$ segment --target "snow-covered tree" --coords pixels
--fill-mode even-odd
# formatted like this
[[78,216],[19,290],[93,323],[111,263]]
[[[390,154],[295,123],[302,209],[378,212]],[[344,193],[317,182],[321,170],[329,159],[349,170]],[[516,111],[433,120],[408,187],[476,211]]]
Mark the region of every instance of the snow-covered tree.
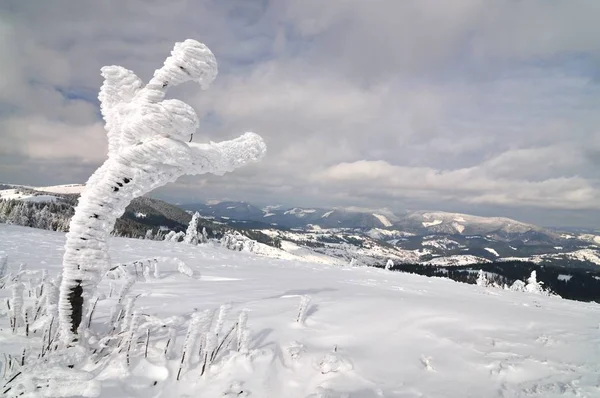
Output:
[[485,273],[480,269],[478,272],[478,276],[476,282],[477,286],[487,287],[489,285],[489,281],[488,281]]
[[200,215],[198,212],[195,212],[189,224],[185,234],[184,241],[186,243],[196,245],[199,243],[198,222]]
[[248,132],[234,140],[217,143],[196,144],[191,142],[199,121],[194,109],[184,102],[174,99],[165,99],[166,92],[171,87],[189,81],[196,81],[205,90],[217,75],[217,63],[213,54],[205,45],[194,40],[188,40],[176,44],[171,54],[146,86],[132,71],[119,66],[102,67],[103,84],[100,90],[99,98],[108,138],[108,159],[89,179],[81,195],[66,238],[59,302],[59,323],[63,342],[73,341],[80,327],[84,307],[92,296],[102,276],[109,267],[108,239],[118,217],[122,215],[131,200],[175,180],[185,174],[198,174],[211,173],[219,175],[263,158],[267,148],[260,136]]
[[390,270],[393,266],[394,268],[394,263],[392,259],[388,259],[388,260],[385,267],[386,270]]
[[525,291],[536,294],[544,294],[546,293],[543,287],[543,282],[537,281],[537,274],[535,270],[533,270],[530,275],[530,276],[527,280],[527,284],[525,287]]

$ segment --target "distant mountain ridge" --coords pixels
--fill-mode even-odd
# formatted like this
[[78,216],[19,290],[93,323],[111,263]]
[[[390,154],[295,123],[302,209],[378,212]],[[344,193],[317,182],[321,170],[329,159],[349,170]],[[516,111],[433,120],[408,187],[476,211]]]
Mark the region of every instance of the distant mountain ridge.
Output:
[[249,221],[285,228],[305,228],[311,226],[317,226],[324,229],[339,228],[359,228],[364,229],[379,228],[399,230],[420,235],[431,234],[485,235],[492,234],[497,238],[510,240],[513,235],[531,234],[540,234],[552,239],[559,239],[559,234],[535,225],[501,217],[484,217],[458,213],[452,213],[437,211],[415,211],[397,215],[387,209],[374,211],[352,209],[302,208],[298,207],[286,208],[271,206],[260,208],[246,202],[238,202],[230,201],[214,202],[182,205],[186,209],[197,211],[204,216],[225,220]]
[[[218,239],[229,231],[235,231],[251,240],[271,246],[266,252],[330,264],[383,266],[390,260],[397,264],[421,264],[439,267],[522,261],[528,261],[535,264],[594,270],[600,266],[600,236],[590,231],[578,232],[555,231],[503,217],[485,217],[437,211],[418,211],[396,214],[388,210],[338,209],[268,206],[261,208],[246,202],[225,201],[179,206],[149,197],[141,197],[133,200],[115,226],[115,233],[122,236],[143,237],[150,228],[154,237],[159,239],[166,231],[185,231],[194,210],[201,214],[200,229],[206,228],[210,236]],[[72,185],[48,187],[25,187],[6,185],[0,186],[0,221],[39,228],[66,231],[82,185]]]

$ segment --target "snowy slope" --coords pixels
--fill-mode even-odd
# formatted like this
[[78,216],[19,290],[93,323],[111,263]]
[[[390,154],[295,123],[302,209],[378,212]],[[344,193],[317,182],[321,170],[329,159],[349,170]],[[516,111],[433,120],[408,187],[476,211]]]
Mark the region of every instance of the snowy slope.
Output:
[[520,234],[532,231],[550,233],[541,228],[533,225],[502,217],[483,217],[459,213],[453,213],[438,211],[415,211],[417,212],[408,213],[403,220],[399,221],[396,225],[405,227],[414,232],[424,228],[429,231],[433,232],[455,234],[484,234],[500,232],[507,234]]
[[45,192],[61,194],[80,194],[83,190],[85,188],[85,184],[66,184],[68,185],[45,186],[31,188],[36,190]]
[[[600,335],[598,328],[600,309],[597,305],[455,283],[445,279],[430,278],[369,268],[351,268],[272,259],[226,250],[219,247],[116,238],[111,240],[113,262],[124,262],[155,256],[179,257],[196,272],[191,278],[164,266],[159,277],[134,284],[132,294],[141,294],[137,302],[138,311],[178,323],[175,353],[165,361],[162,350],[150,349],[147,361],[139,353],[128,367],[125,360],[108,364],[101,373],[78,374],[67,388],[87,388],[90,395],[104,397],[225,397],[296,398],[341,397],[364,398],[389,397],[487,397],[600,397]],[[205,376],[200,377],[197,369],[191,368],[178,383],[175,379],[186,321],[193,311],[216,307],[226,302],[233,303],[232,314],[226,321],[230,325],[239,310],[247,308],[251,352],[247,355],[235,354],[219,359]],[[13,272],[19,262],[26,262],[31,270],[47,267],[52,275],[58,272],[64,243],[64,234],[0,224],[0,250],[7,252]],[[13,336],[6,328],[6,308],[0,308],[0,352],[19,353],[31,339]],[[113,299],[99,301],[94,326],[98,330],[107,318]],[[304,325],[295,323],[300,295],[309,295],[311,300]],[[109,294],[109,280],[101,284],[102,293]],[[0,290],[2,298],[10,295],[10,291]]]

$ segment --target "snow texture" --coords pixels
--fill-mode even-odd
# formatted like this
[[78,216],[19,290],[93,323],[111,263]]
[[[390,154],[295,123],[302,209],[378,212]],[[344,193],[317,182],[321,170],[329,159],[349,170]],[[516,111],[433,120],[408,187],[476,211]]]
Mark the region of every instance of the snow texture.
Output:
[[499,257],[500,256],[498,252],[495,249],[491,248],[483,248],[487,251],[497,257]]
[[[114,360],[99,368],[80,345],[68,350],[68,358],[83,363],[77,368],[26,365],[20,378],[22,386],[36,386],[32,383],[52,379],[51,386],[25,396],[92,396],[100,398],[123,397],[232,397],[291,398],[326,397],[376,398],[380,397],[593,398],[599,396],[598,377],[600,370],[599,305],[500,289],[486,289],[442,279],[362,267],[353,268],[268,258],[230,250],[211,244],[194,246],[158,241],[109,237],[113,257],[117,263],[128,263],[143,257],[176,257],[185,261],[199,278],[189,278],[173,269],[161,269],[161,278],[135,282],[129,294],[138,295],[139,327],[130,350],[130,364]],[[176,381],[184,341],[192,313],[216,310],[223,303],[233,303],[222,330],[230,330],[242,310],[247,311],[247,325],[244,332],[247,355],[235,352],[236,343],[221,357],[215,358],[202,378],[194,364]],[[26,262],[33,273],[47,267],[51,277],[61,270],[60,251],[66,234],[0,224],[0,251],[7,252],[10,272],[15,273],[20,262]],[[40,348],[41,334],[29,338],[10,332],[5,305],[0,307],[0,353],[20,358],[24,347],[36,359]],[[104,281],[98,286],[99,302],[90,332],[101,331],[117,297],[109,298],[110,283],[123,284],[125,280]],[[299,296],[310,296],[313,301],[303,327],[296,325]],[[144,343],[148,326],[147,318],[162,320],[151,330],[148,357],[144,359]],[[0,301],[11,297],[12,289],[0,289]],[[200,336],[195,344],[194,355],[205,349]],[[174,341],[165,356],[166,341],[175,335]],[[25,296],[25,306],[33,299]]]
[[86,304],[102,276],[111,263],[107,242],[117,218],[121,216],[131,200],[175,180],[185,174],[198,174],[211,173],[219,175],[263,158],[267,147],[259,135],[247,133],[236,139],[218,143],[198,144],[189,142],[200,121],[193,108],[184,102],[174,99],[164,99],[168,88],[189,81],[196,81],[205,90],[217,75],[217,65],[215,57],[205,45],[194,40],[188,40],[176,44],[171,54],[146,86],[133,72],[119,66],[102,67],[102,75],[105,79],[99,94],[102,115],[105,121],[109,145],[108,159],[89,179],[79,199],[66,241],[59,301],[60,325],[64,341],[72,340],[71,320],[72,308],[68,295],[80,285],[83,289],[83,297]]
[[384,227],[389,227],[393,225],[384,215],[377,214],[373,214],[373,216],[379,220]]

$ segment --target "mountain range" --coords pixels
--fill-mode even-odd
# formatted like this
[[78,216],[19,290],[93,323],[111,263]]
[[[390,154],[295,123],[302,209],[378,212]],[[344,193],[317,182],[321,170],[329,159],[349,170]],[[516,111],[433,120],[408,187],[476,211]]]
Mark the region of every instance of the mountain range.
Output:
[[396,214],[386,209],[373,211],[358,209],[290,208],[284,208],[280,206],[269,206],[261,208],[245,202],[222,201],[222,202],[211,201],[206,203],[181,205],[182,208],[193,211],[198,211],[201,215],[225,222],[251,222],[271,228],[276,227],[287,229],[300,228],[357,228],[361,229],[380,228],[405,232],[418,235],[437,234],[480,235],[491,235],[495,238],[509,240],[514,236],[520,237],[524,234],[529,234],[532,238],[538,235],[550,240],[561,238],[559,233],[533,225],[502,217],[486,217],[437,211],[418,211]]
[[[514,261],[527,261],[537,264],[594,269],[600,265],[600,234],[596,231],[583,231],[548,229],[503,217],[484,217],[465,214],[434,211],[419,211],[396,213],[386,210],[308,208],[273,206],[259,207],[246,202],[215,201],[177,206],[154,198],[142,197],[134,200],[117,222],[115,234],[143,238],[149,229],[155,238],[160,238],[165,231],[185,231],[193,212],[198,211],[202,217],[199,224],[200,229],[206,228],[210,236],[218,238],[229,231],[262,244],[252,246],[263,255],[302,259],[332,264],[356,264],[382,266],[387,262],[429,264],[433,266],[457,266]],[[43,187],[26,187],[0,184],[0,202],[22,203],[20,208],[30,208],[28,213],[16,218],[0,208],[0,220],[31,226],[56,229],[57,223],[37,222],[32,214],[46,212],[51,208],[62,213],[54,216],[62,217],[61,230],[67,226],[82,185]]]

